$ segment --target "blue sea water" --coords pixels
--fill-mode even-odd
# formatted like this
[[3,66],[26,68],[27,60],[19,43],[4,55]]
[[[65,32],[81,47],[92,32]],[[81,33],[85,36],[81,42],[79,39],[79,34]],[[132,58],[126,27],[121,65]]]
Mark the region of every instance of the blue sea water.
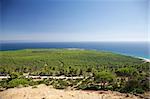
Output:
[[109,51],[122,54],[138,57],[141,57],[150,59],[149,47],[150,43],[148,42],[44,42],[34,43],[29,42],[27,43],[0,43],[0,49],[1,51],[14,50],[26,49],[43,48],[76,48],[89,49],[96,50]]

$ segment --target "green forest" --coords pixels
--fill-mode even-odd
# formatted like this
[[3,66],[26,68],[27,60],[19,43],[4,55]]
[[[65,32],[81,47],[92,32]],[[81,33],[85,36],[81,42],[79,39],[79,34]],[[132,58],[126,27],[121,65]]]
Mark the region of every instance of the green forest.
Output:
[[[143,93],[150,90],[149,83],[149,69],[150,63],[145,61],[142,59],[136,58],[129,56],[114,53],[110,52],[91,50],[71,49],[24,49],[26,50],[6,51],[0,51],[0,74],[3,75],[10,75],[10,78],[6,79],[0,80],[0,87],[3,88],[9,88],[16,87],[19,85],[28,86],[32,86],[43,83],[47,85],[51,85],[55,88],[63,89],[69,87],[69,86],[73,88],[85,90],[111,90],[128,93]],[[36,75],[61,76],[63,75],[69,77],[79,76],[83,76],[84,78],[85,79],[71,80],[65,79],[61,80],[51,79],[45,79],[41,81],[33,81],[32,79],[28,79],[23,76],[24,73],[29,73],[29,75]]]

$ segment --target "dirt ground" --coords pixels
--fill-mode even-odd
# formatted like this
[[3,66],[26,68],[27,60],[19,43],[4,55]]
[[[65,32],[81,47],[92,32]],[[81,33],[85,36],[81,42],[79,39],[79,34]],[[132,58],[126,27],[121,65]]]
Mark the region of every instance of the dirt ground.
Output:
[[34,88],[30,86],[31,87],[15,88],[10,89],[0,92],[0,99],[142,99],[138,97],[133,95],[127,94],[123,94],[118,92],[106,91],[89,91],[73,90],[61,90],[52,88],[52,87],[41,84],[42,85],[38,85],[37,88]]

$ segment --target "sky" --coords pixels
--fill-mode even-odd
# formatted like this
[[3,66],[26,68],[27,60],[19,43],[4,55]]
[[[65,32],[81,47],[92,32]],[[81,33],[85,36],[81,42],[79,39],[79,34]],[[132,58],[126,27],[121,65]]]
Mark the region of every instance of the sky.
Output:
[[62,42],[96,41],[149,41],[148,36],[149,38],[148,31],[149,27],[148,25],[150,21],[148,20],[150,16],[148,12],[150,8],[149,5],[150,4],[149,0],[0,0],[0,40],[9,41],[27,41],[50,42]]

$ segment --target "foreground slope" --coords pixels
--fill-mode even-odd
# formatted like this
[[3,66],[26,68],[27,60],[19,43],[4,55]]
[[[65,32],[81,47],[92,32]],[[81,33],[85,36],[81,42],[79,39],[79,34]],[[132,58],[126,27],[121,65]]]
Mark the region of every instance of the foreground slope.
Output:
[[23,88],[19,88],[9,89],[5,91],[1,92],[0,93],[0,99],[12,99],[13,96],[13,99],[140,99],[140,98],[133,95],[122,94],[117,92],[105,91],[96,91],[98,92],[93,91],[89,91],[73,90],[75,91],[71,90],[62,90],[54,89],[49,86],[44,85],[40,85],[36,88],[28,87]]

